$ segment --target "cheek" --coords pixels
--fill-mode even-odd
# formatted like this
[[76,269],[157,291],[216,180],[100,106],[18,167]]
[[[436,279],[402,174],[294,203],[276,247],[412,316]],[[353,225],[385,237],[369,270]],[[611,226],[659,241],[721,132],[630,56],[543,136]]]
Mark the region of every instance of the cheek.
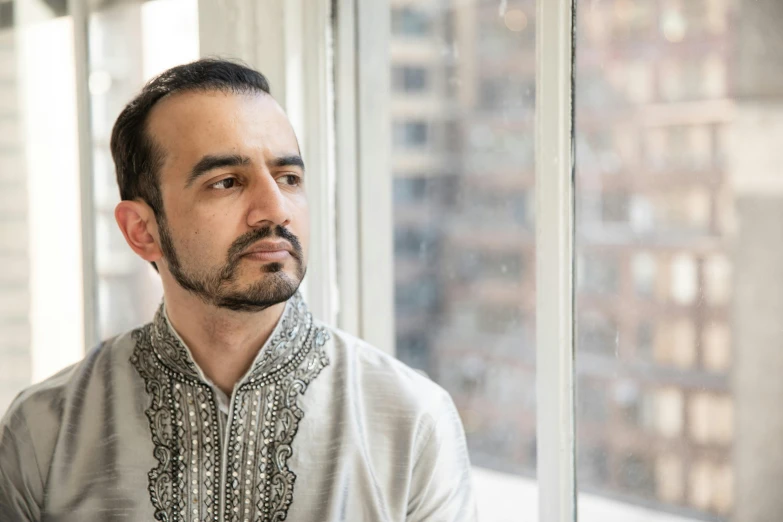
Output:
[[185,250],[201,259],[219,258],[228,250],[228,246],[235,237],[228,237],[226,230],[230,230],[225,225],[226,216],[214,212],[207,215],[192,215],[184,217],[180,242]]
[[310,217],[308,208],[305,204],[298,212],[295,220],[293,223],[294,227],[293,232],[297,237],[301,244],[303,252],[307,254],[309,250],[310,234]]

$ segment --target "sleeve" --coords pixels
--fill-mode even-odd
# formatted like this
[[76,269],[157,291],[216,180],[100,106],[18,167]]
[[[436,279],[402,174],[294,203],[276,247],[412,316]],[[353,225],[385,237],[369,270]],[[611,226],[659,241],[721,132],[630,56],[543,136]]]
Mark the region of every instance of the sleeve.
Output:
[[0,423],[0,521],[31,522],[40,520],[43,495],[43,486],[39,465],[27,421],[19,404],[13,404]]
[[463,427],[457,410],[450,396],[443,390],[443,397],[440,410],[433,416],[428,429],[422,431],[422,444],[413,468],[406,522],[477,522],[477,510],[471,474],[471,469]]

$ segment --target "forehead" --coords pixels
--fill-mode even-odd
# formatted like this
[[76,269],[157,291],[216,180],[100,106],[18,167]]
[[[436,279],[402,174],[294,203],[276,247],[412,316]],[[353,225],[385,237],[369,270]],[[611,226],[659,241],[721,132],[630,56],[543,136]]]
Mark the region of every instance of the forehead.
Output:
[[239,153],[260,161],[273,157],[298,154],[299,150],[294,132],[283,110],[271,96],[265,93],[226,93],[218,91],[191,91],[175,94],[160,101],[150,112],[146,127],[147,133],[164,154],[164,168],[173,166],[190,167],[207,154],[224,154]]

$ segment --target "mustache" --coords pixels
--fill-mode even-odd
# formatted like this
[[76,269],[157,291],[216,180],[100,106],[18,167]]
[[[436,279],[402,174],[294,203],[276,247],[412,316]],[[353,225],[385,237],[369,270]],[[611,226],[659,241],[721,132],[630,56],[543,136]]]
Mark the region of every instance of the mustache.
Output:
[[249,247],[260,240],[272,237],[277,237],[285,240],[290,243],[293,249],[292,255],[301,262],[303,257],[302,247],[298,237],[284,227],[278,225],[274,227],[269,226],[252,230],[241,236],[233,242],[228,252],[228,258],[230,263],[236,261],[244,252]]

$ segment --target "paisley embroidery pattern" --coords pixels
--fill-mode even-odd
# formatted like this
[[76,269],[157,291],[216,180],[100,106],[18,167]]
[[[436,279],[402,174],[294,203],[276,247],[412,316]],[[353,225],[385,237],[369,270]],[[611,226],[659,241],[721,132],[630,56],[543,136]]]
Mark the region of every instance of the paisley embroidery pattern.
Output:
[[289,302],[281,320],[247,375],[236,389],[225,433],[221,434],[216,400],[211,387],[200,378],[200,373],[188,350],[169,328],[161,305],[153,322],[132,332],[137,345],[131,360],[144,382],[151,401],[146,410],[158,465],[149,472],[149,492],[156,520],[168,522],[196,520],[233,522],[250,521],[272,522],[284,520],[292,502],[296,476],[286,465],[292,453],[292,443],[304,414],[296,401],[329,362],[324,346],[330,337],[324,327],[317,327],[298,292]]

